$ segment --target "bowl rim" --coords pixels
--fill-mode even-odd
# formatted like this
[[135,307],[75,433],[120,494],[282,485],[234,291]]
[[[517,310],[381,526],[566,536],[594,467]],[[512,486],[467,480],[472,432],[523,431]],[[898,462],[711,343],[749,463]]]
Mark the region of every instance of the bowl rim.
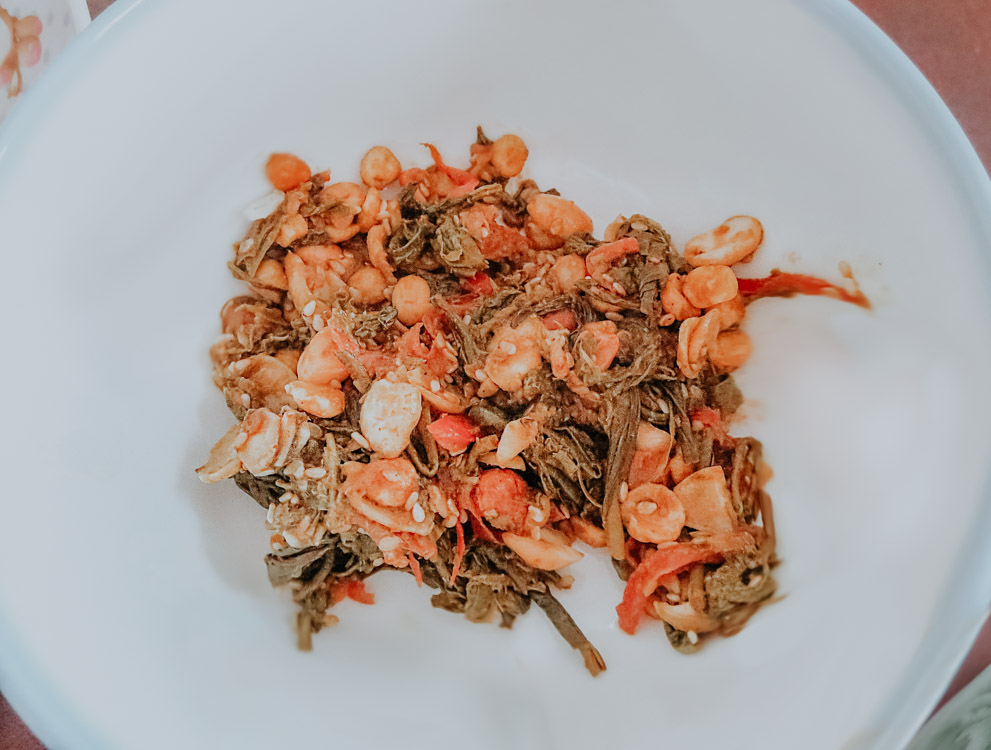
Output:
[[[967,584],[945,589],[933,614],[927,632],[903,674],[901,685],[883,700],[875,719],[885,721],[847,743],[846,749],[905,747],[929,715],[966,655],[991,609],[991,545],[982,544],[991,534],[991,481],[985,481],[978,510],[965,544],[951,567],[953,579]],[[909,58],[871,19],[848,0],[797,0],[803,10],[829,26],[874,68],[930,132],[930,142],[941,149],[954,177],[970,198],[972,218],[980,223],[980,233],[991,239],[991,178],[953,114],[931,84]],[[39,82],[24,93],[17,105],[0,125],[0,191],[9,181],[10,167],[22,157],[17,145],[33,138],[33,126],[85,70],[89,58],[137,24],[147,8],[156,4],[153,0],[117,0],[99,16],[52,62]],[[0,607],[0,690],[16,712],[47,747],[98,750],[105,747],[104,740],[87,721],[14,643]],[[991,280],[991,251],[983,254],[985,277]]]

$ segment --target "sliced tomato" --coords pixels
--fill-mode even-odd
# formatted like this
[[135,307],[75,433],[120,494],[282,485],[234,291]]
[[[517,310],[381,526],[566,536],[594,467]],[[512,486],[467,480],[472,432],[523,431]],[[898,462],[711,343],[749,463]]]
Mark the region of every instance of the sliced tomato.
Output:
[[683,542],[649,550],[645,553],[627,581],[622,601],[616,608],[620,626],[627,633],[634,634],[650,598],[656,590],[665,576],[677,573],[695,564],[720,562],[728,556],[747,550],[754,551],[757,531],[745,526],[731,531],[712,534],[697,542]]
[[415,323],[399,340],[397,346],[397,353],[401,356],[426,360],[429,353],[428,348],[421,341],[420,334],[423,329],[423,323]]
[[487,260],[501,260],[517,256],[528,251],[530,247],[530,243],[524,234],[514,229],[494,223],[489,229],[488,233],[479,243],[479,250]]
[[407,557],[410,567],[416,581],[418,587],[422,587],[423,583],[422,572],[418,561],[413,553],[414,552],[408,552]]
[[693,424],[698,423],[710,431],[718,443],[724,447],[732,447],[736,441],[729,435],[727,427],[719,411],[708,407],[704,407],[696,410],[691,414],[691,420]]
[[478,482],[471,492],[471,501],[478,516],[484,519],[494,527],[506,531],[519,531],[523,529],[528,511],[529,487],[521,476],[513,470],[505,469],[489,469],[480,473]]
[[648,551],[627,580],[622,602],[616,607],[620,627],[629,634],[634,634],[650,597],[657,588],[662,577],[677,572],[694,564],[719,562],[723,555],[708,546],[690,543],[678,543],[670,546]]
[[374,595],[365,589],[364,581],[356,580],[342,580],[334,583],[331,587],[331,600],[335,604],[347,598],[362,604],[370,605],[375,603],[375,599]]
[[476,516],[474,512],[469,509],[468,514],[469,521],[471,525],[473,537],[480,540],[495,543],[499,543],[499,537],[496,532],[487,525],[483,520]]
[[795,294],[800,294],[830,297],[871,309],[871,304],[865,295],[858,290],[852,292],[822,279],[806,275],[777,272],[773,272],[770,276],[762,278],[738,278],[739,293],[747,300],[773,296],[789,296]]
[[491,278],[483,271],[478,271],[471,277],[464,280],[463,285],[468,293],[482,296],[491,296],[496,292]]
[[478,178],[467,171],[448,166],[444,162],[439,152],[436,147],[429,143],[424,143],[423,145],[428,148],[435,163],[436,169],[444,174],[457,186],[456,189],[450,192],[447,197],[460,197],[469,193],[477,187],[479,183]]
[[561,329],[572,331],[576,330],[578,326],[577,318],[574,312],[569,309],[562,309],[547,314],[543,316],[542,321],[546,329],[550,331]]
[[427,428],[437,444],[452,455],[457,455],[465,451],[479,435],[479,430],[472,420],[463,415],[455,414],[446,414],[430,424]]
[[405,186],[410,183],[415,182],[424,185],[428,184],[428,175],[425,169],[418,168],[411,168],[401,172],[399,176],[399,182],[401,186]]

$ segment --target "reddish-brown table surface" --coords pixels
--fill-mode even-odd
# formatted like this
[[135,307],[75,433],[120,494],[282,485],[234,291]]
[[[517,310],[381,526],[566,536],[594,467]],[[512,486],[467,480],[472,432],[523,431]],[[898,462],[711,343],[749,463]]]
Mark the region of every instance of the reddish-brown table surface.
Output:
[[[934,85],[962,125],[986,167],[991,171],[991,0],[855,0],[855,4],[876,22],[910,57]],[[4,750],[44,750],[41,746],[0,695],[0,747]],[[991,620],[982,630],[975,644],[949,688],[944,701],[957,692],[991,662]],[[114,0],[87,0],[94,18]]]

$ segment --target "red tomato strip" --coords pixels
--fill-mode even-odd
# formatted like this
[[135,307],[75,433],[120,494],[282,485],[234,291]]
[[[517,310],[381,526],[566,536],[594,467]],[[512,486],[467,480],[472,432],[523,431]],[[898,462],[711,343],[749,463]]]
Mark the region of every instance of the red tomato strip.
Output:
[[450,580],[450,584],[452,587],[460,571],[465,552],[465,539],[463,526],[459,520],[456,525],[457,545]]
[[418,561],[412,552],[408,552],[407,557],[418,587],[422,587],[423,581],[421,569]]
[[770,276],[762,278],[738,278],[740,296],[748,300],[774,296],[788,296],[800,294],[830,297],[857,305],[871,310],[870,300],[858,289],[852,292],[819,278],[801,274],[784,273],[773,270]]

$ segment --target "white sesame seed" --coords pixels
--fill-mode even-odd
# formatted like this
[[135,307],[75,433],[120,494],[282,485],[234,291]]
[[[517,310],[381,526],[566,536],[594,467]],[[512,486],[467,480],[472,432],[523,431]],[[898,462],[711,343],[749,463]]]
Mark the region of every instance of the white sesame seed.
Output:
[[304,471],[304,475],[309,478],[318,479],[322,478],[327,475],[327,469],[320,467],[312,467],[308,468]]
[[485,381],[486,377],[484,370],[480,369],[475,371],[475,378],[481,382]]
[[439,392],[441,390],[441,386],[438,380],[431,380],[430,386],[430,390],[435,393]]
[[360,446],[366,450],[370,450],[371,448],[369,443],[365,437],[359,432],[356,431],[351,433],[351,438]]
[[620,501],[625,501],[629,491],[628,483],[625,481],[621,484],[619,493]]
[[395,549],[400,545],[401,541],[398,537],[392,536],[386,536],[379,542],[378,546],[384,553]]
[[417,503],[413,505],[412,512],[413,520],[419,523],[425,520],[425,513],[422,507]]
[[528,506],[528,514],[533,518],[536,523],[542,523],[545,519],[545,514],[543,510],[535,506]]
[[604,314],[606,318],[614,322],[620,322],[623,320],[623,316],[616,312],[608,312]]
[[374,567],[379,567],[383,565],[385,561],[381,558],[377,558],[373,560],[372,565]]
[[617,294],[622,295],[626,292],[623,286],[617,282],[613,282],[613,289]]
[[276,506],[275,504],[269,504],[268,511],[266,517],[267,523],[272,524],[274,521],[274,514]]
[[302,478],[305,467],[302,461],[298,459],[294,459],[286,468],[285,473],[297,479]]
[[498,515],[498,511],[492,509],[488,509],[483,512],[482,516],[488,519],[495,519]]
[[462,319],[465,324],[471,324],[471,315],[466,313],[463,317]]
[[516,346],[512,342],[506,341],[500,342],[500,349],[504,352],[509,355],[514,355],[517,351]]
[[694,645],[698,643],[699,638],[696,632],[692,630],[686,632],[687,638],[692,645]]
[[292,499],[295,495],[291,492],[284,492],[278,499],[280,503],[284,503]]
[[666,597],[670,603],[677,603],[681,600],[680,599],[676,594],[671,593],[667,593]]
[[319,332],[321,330],[325,327],[325,322],[322,316],[317,315],[313,317],[313,323],[312,323],[314,330]]
[[416,491],[412,491],[405,504],[405,509],[410,510],[417,502],[420,494]]
[[242,404],[246,407],[250,407],[251,401],[250,395],[246,393],[242,393],[240,397]]
[[293,494],[291,498],[290,499],[290,503],[293,505],[299,505],[301,502],[300,498],[297,494]]
[[753,587],[758,585],[763,581],[763,576],[758,574],[758,575],[753,576],[750,580],[747,585]]
[[656,503],[648,501],[643,501],[637,504],[637,512],[643,515],[647,515],[651,514],[657,510],[657,506]]
[[309,316],[313,314],[316,307],[316,303],[313,299],[302,308],[302,314],[305,316]]

